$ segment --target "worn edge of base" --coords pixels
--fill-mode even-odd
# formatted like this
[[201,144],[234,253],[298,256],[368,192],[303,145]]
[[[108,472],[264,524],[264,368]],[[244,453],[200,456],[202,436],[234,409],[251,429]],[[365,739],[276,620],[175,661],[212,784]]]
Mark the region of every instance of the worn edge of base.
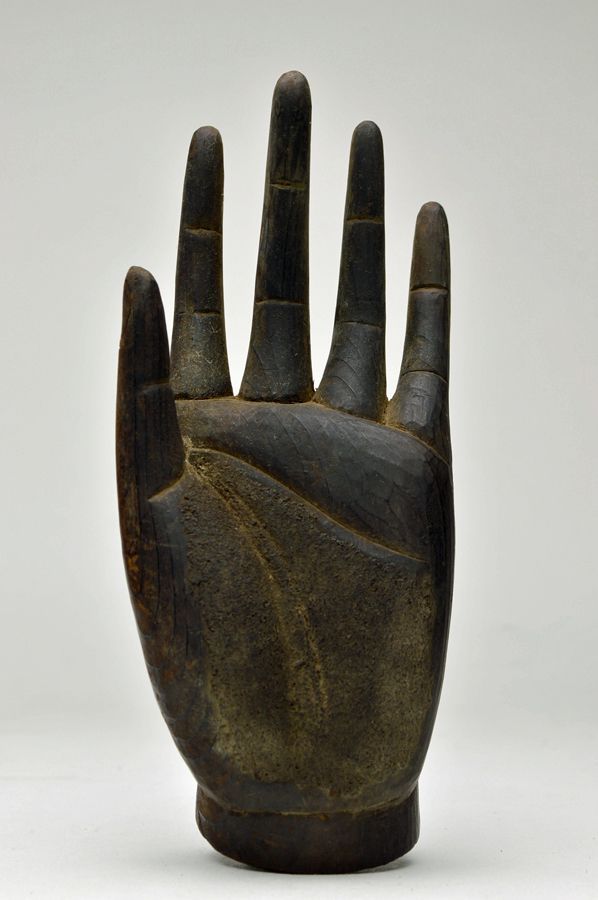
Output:
[[256,868],[277,872],[309,874],[324,874],[345,873],[381,866],[398,858],[413,848],[419,837],[419,810],[417,784],[409,797],[397,804],[369,811],[309,814],[246,812],[224,808],[198,788],[197,794],[196,817],[200,831],[213,847],[226,856]]

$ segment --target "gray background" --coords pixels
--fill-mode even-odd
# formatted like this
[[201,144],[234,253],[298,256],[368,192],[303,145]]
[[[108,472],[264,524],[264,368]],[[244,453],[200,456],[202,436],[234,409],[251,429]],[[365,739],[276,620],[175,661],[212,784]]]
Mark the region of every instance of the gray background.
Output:
[[[459,898],[594,897],[598,894],[596,802],[596,391],[598,183],[598,6],[593,2],[321,2],[19,2],[4,0],[0,12],[2,131],[0,271],[3,379],[2,452],[1,809],[0,895],[8,897],[117,898],[265,897],[394,896]],[[281,71],[302,69],[312,87],[311,309],[315,374],[322,372],[333,319],[349,141],[354,124],[367,117],[377,121],[385,135],[389,386],[396,380],[401,353],[412,229],[419,206],[430,198],[443,202],[449,218],[453,251],[452,410],[458,535],[454,614],[444,693],[432,746],[422,778],[422,838],[406,861],[377,872],[339,878],[274,876],[245,870],[216,856],[195,830],[193,784],[157,712],[138,645],[120,557],[114,475],[113,420],[122,281],[129,264],[144,265],[159,279],[170,321],[181,190],[188,142],[196,126],[217,124],[225,146],[225,287],[228,339],[234,384],[240,383],[249,331],[271,92]]]

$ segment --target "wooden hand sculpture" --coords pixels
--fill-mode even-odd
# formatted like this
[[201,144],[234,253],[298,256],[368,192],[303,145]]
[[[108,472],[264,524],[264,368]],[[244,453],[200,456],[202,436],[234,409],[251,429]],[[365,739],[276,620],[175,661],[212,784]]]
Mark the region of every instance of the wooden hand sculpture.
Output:
[[182,207],[171,365],[160,293],[150,273],[133,267],[126,276],[118,387],[117,450],[122,542],[131,597],[154,691],[176,744],[197,780],[197,820],[202,833],[221,853],[261,868],[292,872],[342,872],[382,864],[408,851],[418,839],[417,783],[433,727],[444,667],[452,588],[454,539],[448,406],[449,254],[447,221],[440,205],[426,203],[417,218],[403,362],[396,394],[387,402],[385,376],[384,174],[382,140],[377,125],[364,121],[354,132],[351,151],[337,307],[331,353],[319,388],[312,385],[308,306],[308,217],[311,102],[308,83],[293,71],[281,77],[274,92],[250,350],[239,396],[232,396],[225,342],[222,288],[223,155],[220,136],[214,128],[199,128],[191,141]]

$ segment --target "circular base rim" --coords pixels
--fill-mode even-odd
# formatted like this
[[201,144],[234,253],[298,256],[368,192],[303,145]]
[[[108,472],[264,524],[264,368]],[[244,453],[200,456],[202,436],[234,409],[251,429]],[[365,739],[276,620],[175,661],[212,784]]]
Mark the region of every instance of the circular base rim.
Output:
[[256,868],[277,872],[310,874],[345,873],[381,866],[398,858],[412,849],[419,837],[419,812],[417,784],[409,797],[400,803],[375,810],[313,814],[246,812],[224,808],[199,788],[197,792],[196,820],[200,831],[215,849],[226,856]]

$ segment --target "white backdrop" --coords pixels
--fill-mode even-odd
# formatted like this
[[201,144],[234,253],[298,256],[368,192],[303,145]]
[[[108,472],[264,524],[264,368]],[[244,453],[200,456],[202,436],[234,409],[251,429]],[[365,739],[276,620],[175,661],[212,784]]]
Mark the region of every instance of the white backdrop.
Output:
[[[382,896],[464,898],[597,897],[596,738],[597,337],[598,131],[598,7],[592,2],[438,0],[194,2],[22,2],[4,0],[0,12],[2,131],[0,273],[4,396],[1,445],[4,505],[2,548],[1,824],[0,894],[9,898],[192,898],[207,890],[216,897]],[[368,117],[380,124],[385,140],[389,386],[394,385],[401,356],[412,229],[421,203],[438,199],[448,213],[454,262],[451,401],[457,516],[457,552],[453,623],[444,693],[430,753],[422,777],[422,838],[405,861],[378,872],[339,878],[274,876],[243,869],[216,856],[195,830],[193,784],[154,706],[129,606],[118,537],[113,448],[115,380],[123,276],[131,263],[149,268],[157,278],[171,319],[178,220],[187,144],[202,123],[220,127],[225,147],[225,294],[229,351],[234,384],[239,386],[249,333],[271,94],[278,75],[293,67],[305,72],[312,88],[311,307],[315,375],[323,370],[333,321],[349,143],[354,124]]]

